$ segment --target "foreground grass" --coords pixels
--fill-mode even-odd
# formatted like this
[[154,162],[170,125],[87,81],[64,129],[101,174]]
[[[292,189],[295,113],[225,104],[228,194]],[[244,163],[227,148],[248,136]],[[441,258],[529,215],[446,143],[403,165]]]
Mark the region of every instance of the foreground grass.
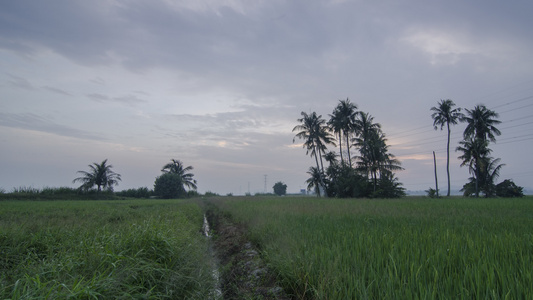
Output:
[[44,298],[48,299],[65,298],[129,299],[133,298],[174,299],[207,299],[212,291],[213,283],[206,241],[199,233],[202,223],[202,211],[198,205],[180,200],[129,200],[125,201],[51,201],[47,202],[29,201],[5,201],[0,203],[0,298],[23,299]]
[[533,295],[533,199],[474,199],[458,198],[444,199],[410,198],[391,200],[320,199],[312,198],[233,198],[214,202],[223,210],[230,213],[235,221],[245,224],[249,230],[250,238],[261,247],[263,256],[278,273],[285,288],[298,298],[335,299],[385,299],[436,298],[445,299],[468,298],[480,299],[491,298],[524,299]]

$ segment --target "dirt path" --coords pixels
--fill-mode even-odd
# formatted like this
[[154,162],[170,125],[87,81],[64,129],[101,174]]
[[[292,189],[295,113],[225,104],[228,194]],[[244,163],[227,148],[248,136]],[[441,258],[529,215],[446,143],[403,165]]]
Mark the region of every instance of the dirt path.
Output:
[[224,299],[290,299],[283,290],[277,283],[275,277],[262,260],[259,253],[250,242],[246,240],[245,230],[242,226],[232,223],[229,217],[220,212],[214,204],[207,204],[206,216],[211,228],[215,232],[215,236],[213,240],[214,245],[214,249],[220,263],[221,285],[222,294]]

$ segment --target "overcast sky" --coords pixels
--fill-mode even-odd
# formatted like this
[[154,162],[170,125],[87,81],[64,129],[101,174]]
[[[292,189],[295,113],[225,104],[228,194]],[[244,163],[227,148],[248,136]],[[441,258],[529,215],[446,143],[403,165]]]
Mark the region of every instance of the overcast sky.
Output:
[[[163,165],[175,158],[193,167],[199,190],[237,194],[263,192],[266,183],[269,193],[276,181],[284,181],[291,193],[306,187],[307,169],[314,164],[292,132],[302,111],[319,113],[327,119],[340,99],[348,98],[380,123],[389,140],[390,152],[398,156],[405,170],[396,174],[408,190],[423,190],[434,186],[432,150],[437,152],[440,190],[446,190],[446,131],[433,130],[430,108],[441,99],[451,99],[460,107],[472,109],[476,104],[484,104],[500,114],[502,134],[492,149],[504,164],[499,181],[509,178],[528,189],[533,187],[531,147],[533,140],[533,1],[517,1],[351,1],[205,0],[59,1],[8,0],[0,2],[0,187],[7,191],[19,186],[46,187],[71,186],[77,170],[88,170],[87,164],[108,160],[123,178],[116,190],[146,186],[151,188]],[[452,126],[451,164],[452,188],[460,189],[469,176],[467,168],[460,168],[455,149],[466,125]]]

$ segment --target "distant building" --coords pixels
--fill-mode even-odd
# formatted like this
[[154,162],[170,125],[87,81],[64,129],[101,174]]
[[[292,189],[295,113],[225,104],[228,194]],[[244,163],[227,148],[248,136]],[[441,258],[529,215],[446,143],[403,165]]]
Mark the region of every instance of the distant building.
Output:
[[307,193],[306,189],[301,189],[300,192],[301,194],[306,195],[307,195]]

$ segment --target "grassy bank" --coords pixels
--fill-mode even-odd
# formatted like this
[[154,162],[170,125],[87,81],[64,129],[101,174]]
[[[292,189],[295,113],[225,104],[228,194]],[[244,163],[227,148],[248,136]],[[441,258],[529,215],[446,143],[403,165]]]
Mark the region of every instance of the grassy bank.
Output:
[[182,200],[129,200],[125,201],[6,201],[0,202],[0,298],[26,299],[33,298],[88,298],[109,299],[113,298],[194,299],[205,299],[212,292],[213,282],[206,241],[199,232],[202,226],[202,212],[198,205]]
[[390,200],[320,199],[312,198],[251,198],[223,198],[215,202],[222,210],[230,213],[235,221],[245,224],[248,228],[250,238],[259,245],[265,258],[278,273],[285,288],[299,298],[334,299],[363,299],[440,298],[444,299],[467,298],[496,298],[523,299],[533,294],[533,199],[474,199],[458,198],[444,199],[410,198]]

